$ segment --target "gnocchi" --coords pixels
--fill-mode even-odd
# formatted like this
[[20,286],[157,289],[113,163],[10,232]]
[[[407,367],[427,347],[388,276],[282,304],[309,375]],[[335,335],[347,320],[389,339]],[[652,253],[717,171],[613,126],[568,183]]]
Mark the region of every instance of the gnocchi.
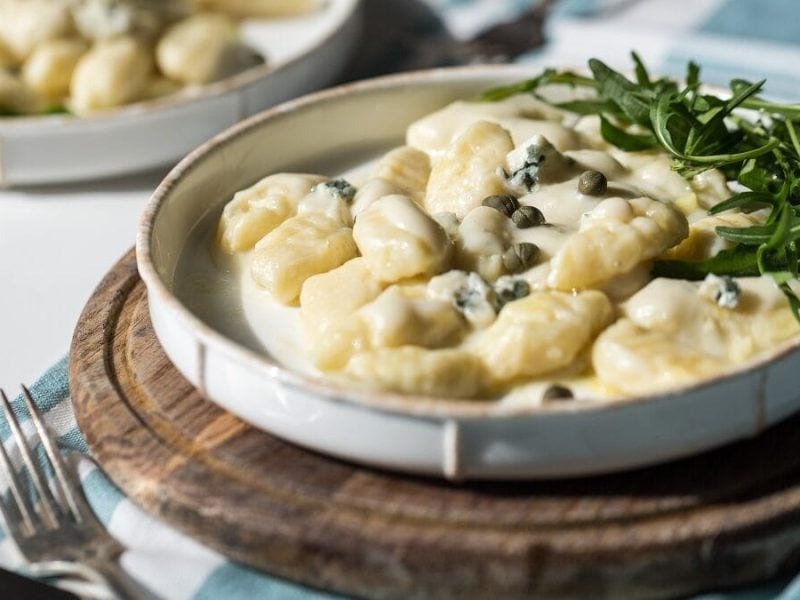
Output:
[[69,112],[82,115],[175,93],[186,87],[206,84],[229,76],[261,63],[265,60],[240,40],[238,20],[244,18],[306,13],[318,6],[317,0],[260,0],[256,1],[198,0],[0,0],[0,75],[3,79],[0,95],[0,116],[38,114],[48,111]]
[[298,298],[304,281],[313,275],[326,272],[357,256],[357,250],[352,234],[352,230],[331,218],[320,214],[292,216],[265,236],[255,245],[251,269],[254,280],[270,292],[283,303],[292,303]]
[[255,285],[258,302],[297,314],[303,342],[294,350],[307,358],[314,373],[369,389],[387,390],[404,394],[482,400],[503,399],[525,391],[534,403],[552,401],[553,393],[576,402],[611,396],[622,397],[672,389],[723,373],[798,335],[800,330],[775,283],[765,277],[708,277],[704,282],[654,277],[652,262],[666,257],[698,262],[729,246],[716,232],[717,226],[740,227],[763,222],[764,213],[733,210],[711,215],[708,210],[731,195],[722,173],[712,170],[687,180],[671,170],[668,156],[653,152],[622,152],[601,141],[598,119],[581,119],[571,126],[562,111],[530,98],[515,97],[492,104],[458,102],[410,125],[405,143],[367,165],[335,177],[287,173],[275,174],[234,195],[222,211],[218,226],[217,247]]
[[432,168],[425,196],[425,207],[430,213],[452,212],[461,217],[480,204],[484,197],[505,193],[505,183],[499,171],[504,167],[506,156],[514,147],[510,134],[498,124],[487,121],[479,121],[470,126],[449,145],[444,155],[436,161]]
[[417,276],[429,276],[439,273],[447,267],[451,254],[451,242],[443,228],[407,196],[391,195],[381,198],[360,214],[353,229],[353,235],[359,251],[373,274],[383,281],[396,281]]

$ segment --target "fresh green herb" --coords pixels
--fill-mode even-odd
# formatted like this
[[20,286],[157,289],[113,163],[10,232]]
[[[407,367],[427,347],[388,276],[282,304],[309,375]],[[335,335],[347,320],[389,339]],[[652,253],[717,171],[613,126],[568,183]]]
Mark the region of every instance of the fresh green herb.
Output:
[[800,302],[789,283],[798,279],[800,251],[800,104],[776,103],[760,97],[765,81],[754,83],[739,79],[731,81],[729,98],[703,91],[698,64],[688,63],[684,84],[668,78],[653,78],[640,58],[633,52],[634,78],[628,78],[595,58],[589,61],[590,77],[567,71],[546,70],[536,78],[489,90],[480,96],[481,101],[497,101],[521,93],[537,94],[542,86],[560,84],[584,89],[577,99],[553,105],[580,115],[597,115],[600,120],[600,133],[606,141],[626,151],[638,151],[656,148],[665,149],[673,158],[673,168],[688,179],[708,169],[719,169],[729,178],[749,190],[737,194],[712,209],[713,214],[732,209],[748,212],[765,208],[770,213],[763,224],[740,228],[718,227],[716,233],[735,245],[703,261],[656,261],[653,272],[659,276],[700,280],[711,274],[733,276],[770,275],[786,296],[796,317],[800,322]]
[[53,115],[70,114],[69,110],[66,106],[58,104],[60,105],[54,105],[49,107],[45,110],[45,114],[49,115]]

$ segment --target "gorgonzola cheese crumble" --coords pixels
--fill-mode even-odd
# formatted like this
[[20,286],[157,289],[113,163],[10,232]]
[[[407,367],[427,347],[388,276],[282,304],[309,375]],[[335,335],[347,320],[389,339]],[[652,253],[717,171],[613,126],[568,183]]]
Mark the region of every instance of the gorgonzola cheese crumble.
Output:
[[800,331],[782,294],[768,277],[710,277],[704,282],[654,278],[649,271],[653,260],[668,257],[702,261],[726,245],[715,233],[715,226],[763,222],[764,214],[732,211],[710,216],[709,209],[732,195],[721,173],[711,170],[688,181],[671,169],[668,155],[657,152],[624,152],[601,141],[596,117],[577,118],[525,95],[494,103],[457,102],[415,122],[408,128],[406,144],[379,158],[369,169],[344,178],[302,173],[272,174],[236,195],[226,206],[218,225],[217,249],[243,265],[242,276],[264,289],[273,300],[297,310],[303,330],[305,354],[320,372],[362,387],[443,398],[493,399],[523,390],[529,403],[577,401],[600,397],[626,397],[672,389],[729,371],[797,335]]

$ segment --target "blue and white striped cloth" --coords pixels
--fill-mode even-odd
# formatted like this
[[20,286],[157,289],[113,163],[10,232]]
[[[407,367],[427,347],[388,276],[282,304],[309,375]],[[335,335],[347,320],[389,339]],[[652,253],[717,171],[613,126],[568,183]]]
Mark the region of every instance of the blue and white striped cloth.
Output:
[[[622,69],[630,66],[629,51],[636,48],[655,72],[681,75],[689,58],[701,63],[706,82],[724,84],[735,76],[754,80],[767,77],[770,94],[800,99],[800,0],[563,0],[557,4],[547,26],[548,45],[521,57],[523,61],[544,65],[581,66],[594,55]],[[311,600],[334,597],[239,566],[139,510],[116,489],[87,458],[81,471],[85,491],[100,519],[117,538],[130,549],[123,558],[123,565],[157,595],[165,598]],[[465,39],[498,22],[513,19],[536,0],[424,0],[433,7],[452,36]],[[31,389],[62,446],[86,453],[87,448],[76,425],[68,398],[67,359],[56,364]],[[786,578],[750,589],[723,595],[704,596],[702,600],[800,600],[800,581]],[[0,565],[18,567],[21,563],[13,545],[0,529]],[[0,424],[0,439],[7,440],[10,434],[5,424]],[[23,427],[31,433],[29,421]]]

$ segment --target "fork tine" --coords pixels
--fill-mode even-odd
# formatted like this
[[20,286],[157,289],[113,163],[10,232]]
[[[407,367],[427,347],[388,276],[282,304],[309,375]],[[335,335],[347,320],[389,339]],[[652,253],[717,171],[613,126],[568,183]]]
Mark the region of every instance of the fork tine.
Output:
[[61,455],[43,420],[30,392],[26,386],[22,385],[23,395],[29,414],[47,454],[54,468],[56,484],[62,496],[65,500],[74,518],[79,522],[84,520],[84,510],[89,508],[81,503],[83,496],[76,488],[75,482],[66,468]]
[[[2,462],[11,493],[16,503],[17,510],[19,512],[23,522],[30,532],[34,531],[33,508],[27,496],[22,490],[22,484],[13,467],[4,445],[0,441],[0,462]],[[13,527],[16,521],[9,512],[4,501],[0,498],[0,509],[2,512],[9,529]]]
[[53,528],[57,527],[58,521],[53,497],[47,485],[38,461],[34,459],[27,441],[15,416],[9,401],[4,392],[0,389],[0,398],[2,402],[4,414],[18,445],[23,461],[29,472],[35,489],[40,499],[40,504],[46,524]]

